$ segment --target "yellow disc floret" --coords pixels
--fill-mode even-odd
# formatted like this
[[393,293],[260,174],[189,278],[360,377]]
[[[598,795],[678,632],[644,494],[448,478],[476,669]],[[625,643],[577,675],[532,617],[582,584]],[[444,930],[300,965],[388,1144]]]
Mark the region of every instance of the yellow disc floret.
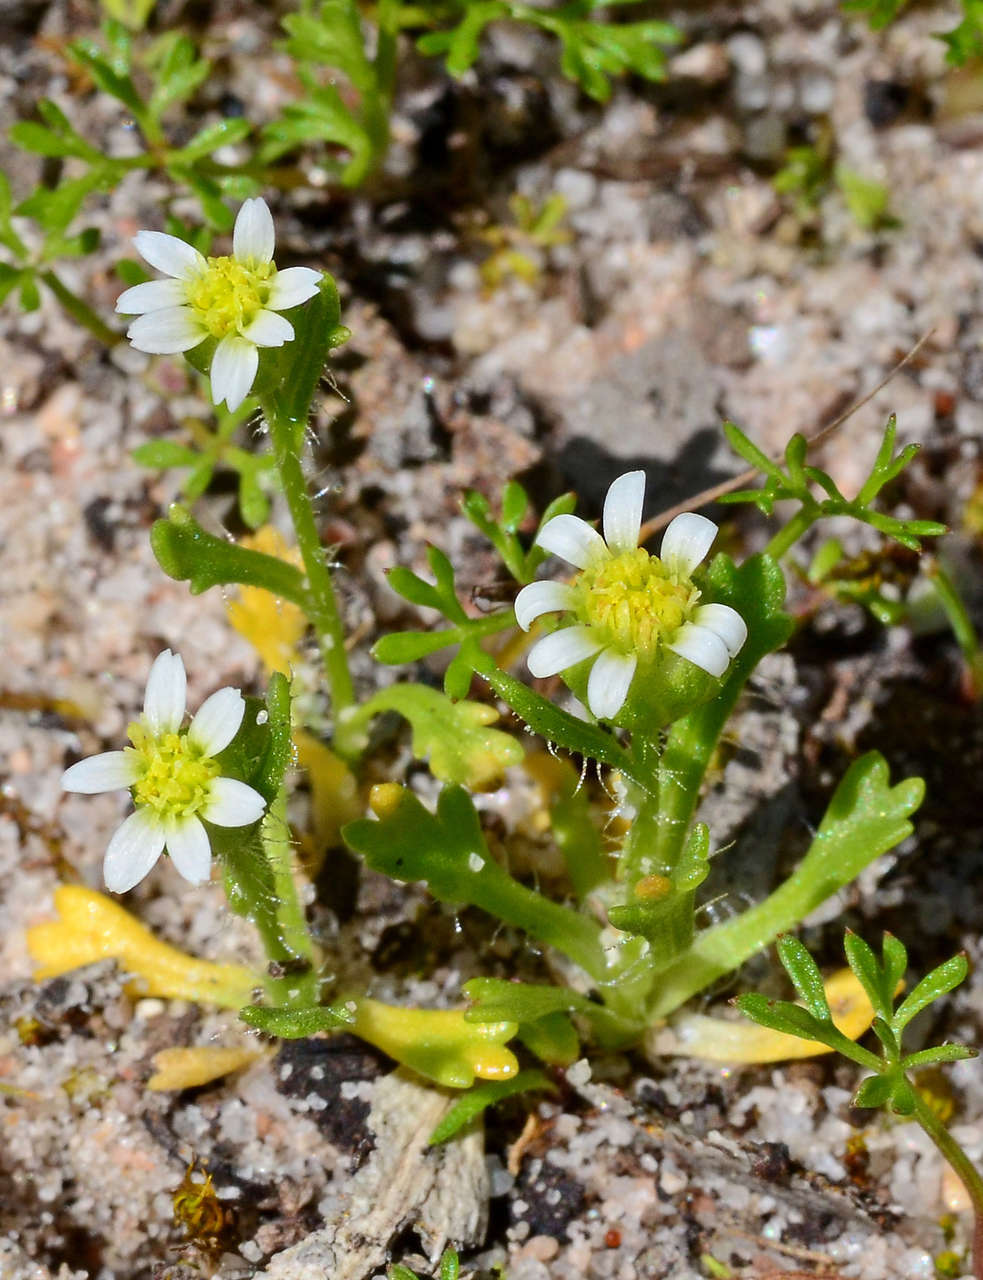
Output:
[[271,278],[275,270],[272,263],[251,263],[248,267],[232,256],[208,258],[208,268],[188,288],[188,302],[212,337],[221,338],[229,334],[241,333],[264,307],[269,297]]
[[689,581],[677,582],[660,560],[639,547],[590,566],[579,575],[574,584],[580,595],[579,613],[583,622],[598,632],[605,643],[624,653],[635,653],[644,658],[653,658],[660,643],[671,639],[689,617],[699,598],[700,592]]
[[138,805],[147,806],[162,818],[184,819],[200,813],[209,802],[211,781],[221,772],[217,760],[204,756],[185,733],[170,732],[155,736],[140,722],[130,726],[129,734],[134,746],[127,753],[136,758],[140,773],[133,787],[134,800]]

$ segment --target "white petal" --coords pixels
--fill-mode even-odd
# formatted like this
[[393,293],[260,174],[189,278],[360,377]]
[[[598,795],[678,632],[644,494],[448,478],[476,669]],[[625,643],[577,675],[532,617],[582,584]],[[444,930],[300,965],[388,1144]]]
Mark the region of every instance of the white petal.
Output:
[[215,351],[210,371],[212,398],[216,405],[226,402],[230,411],[237,409],[251,389],[258,366],[258,353],[256,345],[241,337],[230,335],[222,339]]
[[236,218],[233,234],[233,255],[240,263],[264,263],[272,260],[275,246],[275,229],[271,213],[263,198],[251,198],[243,203]]
[[242,336],[254,344],[264,347],[278,347],[292,340],[295,336],[293,326],[283,317],[270,310],[261,310],[254,319],[242,332]]
[[265,812],[266,802],[258,792],[244,783],[234,779],[219,777],[211,782],[209,804],[202,812],[202,817],[217,826],[234,827],[250,825],[258,820]]
[[723,604],[710,603],[700,607],[694,612],[692,619],[695,624],[713,632],[723,641],[731,658],[738,653],[747,639],[748,631],[745,621],[737,611]]
[[156,737],[169,732],[176,732],[182,723],[186,706],[186,675],[182,658],[166,649],[155,659],[148,677],[144,701],[144,718],[152,734]]
[[670,573],[681,579],[689,578],[708,553],[717,532],[717,524],[696,513],[683,513],[674,518],[665,531],[659,557]]
[[693,623],[686,623],[667,647],[672,651],[715,677],[721,677],[726,670],[729,663],[729,655],[725,643],[713,631]]
[[245,703],[240,690],[230,687],[225,687],[210,695],[202,705],[192,720],[188,733],[189,738],[206,757],[215,756],[231,743],[238,732],[244,715]]
[[619,553],[635,549],[638,545],[645,491],[645,471],[638,470],[624,474],[616,479],[609,488],[604,503],[602,524],[605,541],[613,553]]
[[574,588],[568,585],[546,580],[531,583],[523,588],[518,594],[515,601],[516,622],[524,631],[528,631],[534,620],[544,614],[573,608],[577,602],[578,594]]
[[132,888],[150,872],[162,852],[165,841],[165,828],[153,811],[145,807],[138,809],[126,819],[113,835],[104,858],[104,880],[107,888],[113,892],[122,893]]
[[192,279],[207,269],[206,260],[197,249],[176,237],[164,233],[152,231],[140,231],[134,238],[134,244],[137,250],[148,263],[168,276],[184,280]]
[[183,281],[174,279],[151,281],[139,284],[124,291],[117,300],[115,309],[118,314],[131,315],[139,315],[149,312],[182,305],[187,301],[187,287]]
[[200,344],[208,335],[189,306],[176,306],[153,311],[140,316],[132,322],[127,331],[127,337],[136,349],[151,354],[172,354],[186,351]]
[[306,301],[318,293],[322,274],[312,269],[303,267],[293,267],[277,272],[272,282],[267,305],[273,310],[280,311],[289,309]]
[[593,665],[588,679],[587,702],[592,713],[597,719],[611,720],[622,709],[637,666],[637,655],[624,655],[608,648],[600,654]]
[[590,562],[609,557],[609,553],[601,536],[593,527],[578,517],[562,513],[548,521],[536,538],[537,544],[581,569],[586,568]]
[[527,665],[530,672],[535,678],[545,678],[566,670],[596,653],[602,646],[587,626],[573,626],[558,630],[538,641],[527,654]]
[[113,751],[96,755],[78,762],[65,771],[60,782],[64,790],[77,793],[94,794],[128,788],[136,781],[138,767],[133,759],[122,751]]
[[183,878],[195,885],[207,882],[210,877],[212,855],[208,836],[201,822],[195,816],[180,822],[167,825],[166,848],[177,870]]

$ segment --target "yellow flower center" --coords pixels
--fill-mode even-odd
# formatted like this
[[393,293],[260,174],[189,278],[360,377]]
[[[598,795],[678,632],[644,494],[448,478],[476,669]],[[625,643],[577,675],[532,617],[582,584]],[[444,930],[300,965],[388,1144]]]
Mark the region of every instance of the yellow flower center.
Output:
[[221,338],[231,333],[241,333],[255,318],[269,298],[270,282],[275,270],[271,262],[246,265],[230,256],[208,258],[208,269],[189,286],[188,299],[198,318],[212,336]]
[[582,621],[600,633],[605,644],[625,653],[635,653],[644,658],[653,658],[660,643],[671,638],[688,619],[699,598],[700,592],[688,581],[676,582],[659,558],[651,555],[642,548],[635,548],[589,567],[578,576],[574,584],[580,594],[580,616]]
[[186,818],[199,813],[209,802],[211,781],[220,773],[220,766],[213,758],[203,756],[184,733],[168,733],[155,737],[140,721],[129,727],[129,736],[134,745],[126,751],[136,759],[140,772],[132,791],[136,804],[151,807],[160,818]]

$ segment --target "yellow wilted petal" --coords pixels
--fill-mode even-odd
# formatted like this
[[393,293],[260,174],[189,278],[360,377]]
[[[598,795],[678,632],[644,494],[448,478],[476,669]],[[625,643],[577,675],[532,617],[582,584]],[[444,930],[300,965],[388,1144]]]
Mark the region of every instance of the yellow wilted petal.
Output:
[[295,730],[293,739],[298,767],[307,771],[310,780],[313,835],[321,851],[339,844],[341,826],[363,815],[363,810],[356,779],[346,764],[329,748],[312,735],[303,730]]
[[60,919],[26,929],[27,948],[37,965],[35,980],[42,980],[103,959],[116,959],[124,971],[137,977],[130,986],[134,994],[186,999],[239,1009],[250,1002],[253,990],[262,983],[261,977],[241,965],[215,963],[197,959],[155,938],[137,919],[104,894],[78,885],[61,885],[54,891],[54,905]]
[[518,1024],[514,1022],[474,1023],[465,1021],[463,1010],[429,1010],[392,1006],[363,997],[352,1002],[354,1018],[350,1030],[399,1062],[446,1087],[465,1088],[473,1084],[475,1077],[496,1081],[510,1078],[518,1073],[518,1061],[503,1043],[517,1034]]
[[153,1061],[156,1071],[146,1084],[149,1089],[157,1091],[180,1090],[203,1085],[245,1067],[263,1055],[263,1050],[247,1047],[198,1046],[169,1048],[154,1054]]
[[[256,649],[268,674],[277,671],[289,676],[296,663],[297,648],[306,630],[307,621],[303,612],[296,604],[278,598],[263,588],[252,586],[240,586],[238,599],[228,600],[226,610],[231,625]],[[299,551],[289,546],[278,531],[272,525],[265,525],[254,534],[243,538],[240,545],[270,555],[301,568],[303,564]]]
[[[698,1014],[682,1014],[672,1019],[668,1026],[652,1030],[647,1038],[647,1050],[654,1055],[685,1056],[704,1060],[737,1064],[760,1064],[804,1058],[834,1052],[827,1046],[766,1028],[745,1020],[730,1020]],[[849,968],[843,968],[832,975],[824,985],[826,995],[835,1026],[851,1040],[856,1040],[868,1030],[874,1018],[874,1010],[861,984]]]

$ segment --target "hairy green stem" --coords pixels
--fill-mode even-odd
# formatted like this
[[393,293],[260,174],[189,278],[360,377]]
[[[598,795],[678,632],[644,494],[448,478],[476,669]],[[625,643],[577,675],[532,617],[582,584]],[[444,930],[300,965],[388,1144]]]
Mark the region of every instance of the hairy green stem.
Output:
[[263,399],[263,411],[269,426],[273,453],[304,565],[308,591],[308,614],[317,636],[331,695],[335,729],[333,747],[342,758],[350,760],[358,755],[358,734],[351,731],[350,718],[355,701],[354,690],[346,653],[344,631],[325,551],[318,533],[313,507],[295,443],[297,424],[280,413],[275,398]]
[[90,307],[70,289],[63,282],[51,269],[39,272],[39,278],[53,293],[68,314],[107,347],[112,347],[123,340],[124,335],[108,327]]
[[637,812],[625,839],[619,859],[619,878],[630,890],[641,878],[652,875],[668,875],[673,868],[659,856],[659,836],[662,820],[661,791],[654,785],[651,793],[640,793],[633,797],[637,804]]
[[314,949],[293,872],[289,827],[286,814],[286,791],[282,787],[270,807],[263,831],[263,845],[273,876],[273,889],[276,900],[276,916],[278,927],[278,941],[302,967],[298,973],[279,975],[275,966],[271,973],[272,981],[269,985],[276,993],[278,1003],[304,1007],[317,1004],[319,995]]
[[973,1273],[977,1280],[983,1280],[983,1179],[960,1145],[916,1090],[912,1089],[916,1107],[911,1116],[923,1129],[963,1183],[971,1200],[974,1214],[973,1253]]

